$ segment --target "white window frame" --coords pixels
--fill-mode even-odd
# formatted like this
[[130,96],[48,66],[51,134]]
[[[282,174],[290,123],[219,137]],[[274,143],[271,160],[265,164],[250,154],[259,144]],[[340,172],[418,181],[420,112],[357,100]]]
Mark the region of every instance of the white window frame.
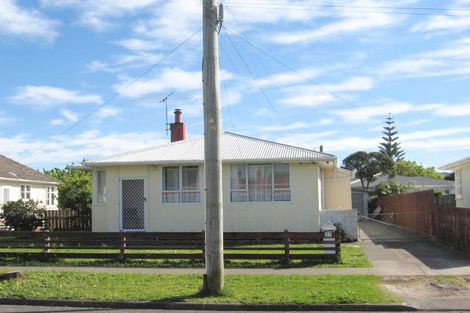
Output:
[[[275,202],[292,202],[291,176],[291,167],[289,163],[252,163],[250,164],[247,163],[243,164],[232,164],[229,171],[230,175],[230,202],[235,203],[244,203],[249,202],[253,203],[260,202],[258,203]],[[250,165],[271,165],[271,174],[272,172],[271,178],[272,182],[271,183],[271,200],[261,201],[249,201],[249,187],[248,166]],[[275,184],[274,177],[275,176],[274,169],[274,165],[280,165],[280,164],[288,166],[289,184],[289,188],[275,188]],[[245,170],[245,183],[246,189],[232,189],[231,183],[232,179],[232,172],[231,170],[232,166],[243,166]],[[290,191],[290,200],[275,200],[275,191]],[[232,197],[232,192],[246,192],[246,201],[234,201]]]
[[[174,166],[163,166],[161,173],[162,180],[161,181],[161,196],[160,201],[164,204],[176,204],[174,203],[182,204],[186,204],[201,203],[201,190],[200,167],[196,165],[190,165],[178,166]],[[197,168],[197,175],[198,189],[191,190],[183,189],[183,168],[188,168],[186,167]],[[178,189],[172,190],[165,190],[165,168],[178,168]],[[183,201],[183,193],[198,193],[198,201]],[[164,194],[167,193],[178,193],[178,201],[173,202],[169,202],[165,201]]]
[[[97,170],[96,173],[96,194],[95,198],[96,204],[102,205],[106,203],[106,171],[104,170]],[[103,184],[103,192],[100,192],[100,182],[101,180]],[[102,178],[100,181],[100,172],[102,176]]]
[[454,172],[455,176],[454,174],[455,195],[456,200],[457,199],[461,199],[463,198],[463,194],[461,176],[461,171],[459,168],[457,171],[457,168]]
[[31,200],[31,185],[22,185],[24,184],[20,185],[20,198],[23,200]]
[[47,186],[46,189],[46,205],[49,206],[55,206],[57,197],[56,196],[56,187],[54,186]]

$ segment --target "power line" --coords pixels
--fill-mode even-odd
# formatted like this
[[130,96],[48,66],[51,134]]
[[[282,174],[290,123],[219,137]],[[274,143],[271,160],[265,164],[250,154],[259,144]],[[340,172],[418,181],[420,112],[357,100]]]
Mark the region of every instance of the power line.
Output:
[[[238,48],[237,48],[232,39],[228,33],[226,33],[227,37],[231,43],[239,57],[240,57],[248,72],[252,78],[260,92],[268,103],[273,111],[275,112],[278,117],[279,120],[283,126],[286,126],[281,116],[270,99],[269,98],[264,90],[255,77],[248,64]],[[293,135],[288,128],[287,131]]]
[[[183,46],[189,41],[197,34],[201,31],[202,27],[201,27],[180,43],[157,62],[150,67],[139,75],[133,80],[116,93],[101,104],[95,109],[73,124],[55,136],[61,136],[65,134],[76,127],[99,111],[103,107],[122,95],[122,92],[127,89],[133,85],[142,78],[152,71],[158,66],[160,65],[173,54],[179,49]],[[52,142],[52,140],[47,140],[44,144],[40,146],[37,150],[41,150]]]
[[229,5],[257,5],[261,6],[272,5],[288,7],[303,7],[301,6],[308,7],[333,8],[355,8],[378,9],[405,10],[412,10],[435,11],[470,11],[470,8],[463,8],[459,7],[455,8],[427,7],[416,7],[394,6],[381,6],[359,5],[347,5],[325,4],[317,4],[309,3],[305,1],[304,2],[286,5],[285,2],[280,2],[272,1],[268,4],[264,3],[248,2],[241,2],[233,1],[235,2],[230,1],[224,1]]
[[279,10],[288,10],[311,11],[331,12],[344,13],[353,13],[376,14],[386,14],[405,15],[428,16],[440,16],[463,17],[470,17],[470,15],[456,14],[437,13],[423,12],[412,12],[394,11],[390,9],[368,10],[349,8],[339,8],[331,7],[331,8],[319,6],[320,7],[305,7],[293,5],[288,6],[274,5],[259,5],[230,4],[226,5],[234,8],[249,9]]
[[225,26],[222,27],[226,30],[229,31],[241,39],[249,45],[272,59],[276,62],[285,67],[291,71],[301,76],[305,79],[307,80],[317,87],[338,99],[339,99],[350,105],[354,107],[358,106],[345,98],[334,92],[323,88],[315,82],[309,77],[298,71],[289,65],[275,57],[269,53],[254,44],[244,36]]

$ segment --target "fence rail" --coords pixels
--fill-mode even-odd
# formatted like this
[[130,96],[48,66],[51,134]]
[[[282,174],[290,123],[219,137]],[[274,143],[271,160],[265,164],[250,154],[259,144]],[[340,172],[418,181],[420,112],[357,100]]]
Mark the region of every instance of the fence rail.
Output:
[[[182,233],[166,233],[162,232],[152,233],[133,232],[117,233],[61,232],[13,232],[0,232],[0,258],[19,257],[37,259],[61,258],[96,259],[114,259],[118,260],[133,259],[181,259],[204,260],[204,232]],[[257,233],[224,233],[224,260],[309,260],[320,259],[338,260],[340,256],[340,240],[339,235],[336,231],[332,237],[325,237],[325,233],[295,232],[287,232]]]
[[382,209],[383,214],[378,216],[379,219],[387,215],[387,222],[404,228],[412,231],[424,234],[457,250],[470,254],[470,208],[462,208],[438,205],[432,190],[425,191],[382,197],[378,199],[378,204]]

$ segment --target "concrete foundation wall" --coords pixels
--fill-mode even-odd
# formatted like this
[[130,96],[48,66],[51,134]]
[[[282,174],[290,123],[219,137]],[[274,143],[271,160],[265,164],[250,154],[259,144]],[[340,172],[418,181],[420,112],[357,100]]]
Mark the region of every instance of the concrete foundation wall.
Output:
[[346,234],[349,239],[353,240],[357,240],[358,235],[357,220],[358,220],[357,215],[357,210],[345,209],[347,210],[341,210],[335,209],[337,210],[322,210],[320,213],[320,225],[322,225],[328,221],[330,221],[333,223],[340,223]]

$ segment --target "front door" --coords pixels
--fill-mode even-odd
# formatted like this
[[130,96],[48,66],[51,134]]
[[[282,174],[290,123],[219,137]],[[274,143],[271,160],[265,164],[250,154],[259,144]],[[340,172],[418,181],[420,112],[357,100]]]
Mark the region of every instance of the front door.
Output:
[[126,231],[141,231],[145,230],[145,204],[146,200],[145,195],[145,180],[141,178],[133,178],[131,179],[121,179],[121,230]]

